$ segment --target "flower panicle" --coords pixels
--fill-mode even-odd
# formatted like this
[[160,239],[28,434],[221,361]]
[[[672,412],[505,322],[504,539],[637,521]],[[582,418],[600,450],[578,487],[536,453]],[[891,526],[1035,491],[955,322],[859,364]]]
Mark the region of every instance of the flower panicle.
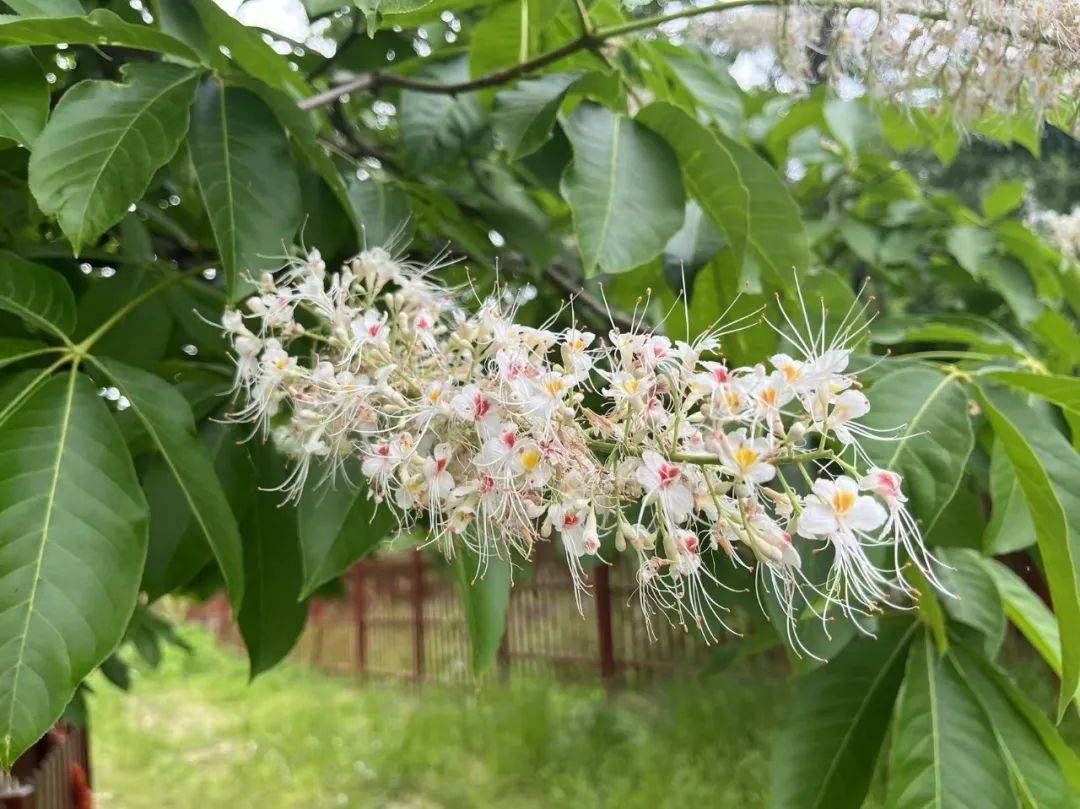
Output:
[[[490,559],[529,559],[540,542],[554,542],[566,560],[579,604],[590,594],[589,569],[624,554],[633,558],[640,609],[649,625],[660,614],[713,640],[718,630],[733,631],[723,568],[753,570],[759,595],[776,599],[795,649],[804,620],[836,611],[859,621],[889,605],[904,606],[915,594],[902,575],[905,564],[916,564],[934,584],[934,560],[925,547],[895,471],[867,467],[859,441],[874,435],[858,425],[871,406],[848,362],[862,309],[851,310],[831,336],[802,309],[803,329],[781,309],[788,350],[754,366],[730,367],[719,352],[724,325],[692,343],[641,328],[597,334],[582,327],[527,326],[516,317],[515,297],[498,288],[488,297],[439,284],[433,269],[374,247],[330,273],[317,251],[292,261],[278,277],[265,273],[241,310],[228,310],[221,321],[236,364],[234,420],[251,423],[293,461],[290,475],[279,487],[288,501],[319,485],[365,486],[370,497],[395,514],[402,529],[416,529],[448,557],[466,546],[480,559],[480,576]],[[802,566],[807,552],[831,548],[831,565],[823,581],[814,581]]]

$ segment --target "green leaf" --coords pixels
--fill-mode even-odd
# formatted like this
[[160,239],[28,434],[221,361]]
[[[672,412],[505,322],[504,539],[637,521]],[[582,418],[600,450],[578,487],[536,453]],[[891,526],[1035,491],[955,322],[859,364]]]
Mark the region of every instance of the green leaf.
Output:
[[7,366],[43,353],[49,350],[48,346],[40,341],[22,338],[5,338],[0,338],[0,369]]
[[53,16],[19,17],[0,15],[0,46],[13,45],[55,45],[59,44],[100,46],[111,45],[166,54],[191,64],[199,64],[199,55],[184,43],[145,24],[125,22],[121,17],[106,9],[96,9],[86,16]]
[[360,227],[362,245],[367,248],[399,244],[408,236],[410,217],[409,196],[396,185],[371,178],[362,181],[354,178],[348,185],[347,190],[352,209]]
[[975,696],[993,730],[1000,754],[1008,769],[1015,795],[1023,806],[1036,807],[1075,807],[1075,796],[1053,753],[1044,744],[1044,740],[1013,701],[1025,699],[1003,677],[992,675],[992,667],[989,662],[962,648],[956,648],[950,661]]
[[661,138],[641,124],[593,104],[582,104],[566,122],[564,128],[573,148],[573,160],[562,177],[561,190],[571,207],[579,248],[586,273],[604,272],[617,273],[642,265],[658,255],[683,223],[685,199],[676,157]]
[[287,59],[275,51],[262,37],[259,31],[245,25],[227,12],[212,0],[188,0],[193,4],[210,41],[247,73],[270,86],[299,98],[309,91],[307,83],[302,76],[291,68]]
[[1080,415],[1080,379],[1074,376],[1068,376],[1048,374],[1040,374],[1024,371],[1003,370],[990,372],[985,375],[1018,390],[1038,396],[1059,406],[1064,410],[1074,415]]
[[280,267],[286,246],[290,244],[302,218],[299,182],[285,136],[272,112],[256,95],[238,88],[224,88],[214,80],[199,88],[193,111],[189,141],[191,160],[200,192],[209,217],[230,293],[235,298],[242,292],[242,276],[257,278],[259,272]]
[[1080,479],[1080,465],[1077,454],[1058,431],[1045,428],[1045,422],[1024,402],[1001,389],[979,383],[976,391],[988,419],[1014,467],[1030,512],[1034,517],[1035,531],[1061,633],[1062,655],[1061,687],[1058,706],[1060,715],[1080,686]]
[[[101,337],[94,345],[95,354],[114,358],[139,367],[150,368],[163,358],[174,326],[172,315],[165,295],[157,295],[141,303]],[[130,302],[155,284],[161,278],[151,275],[140,265],[126,264],[120,267],[114,277],[91,280],[78,305],[78,327],[73,338],[77,341],[86,337],[107,321],[121,306]]]
[[749,233],[750,221],[750,194],[742,182],[738,167],[729,150],[707,129],[682,110],[668,103],[659,102],[649,105],[637,115],[637,120],[663,137],[679,158],[684,184],[690,195],[725,234],[737,260],[741,262]]
[[66,91],[36,143],[29,164],[29,186],[42,211],[57,218],[76,255],[126,214],[130,205],[141,198],[156,171],[173,157],[188,128],[188,111],[194,97],[197,72],[174,65],[141,63],[129,63],[122,68],[123,84],[105,81],[83,81]]
[[48,118],[50,101],[49,86],[42,69],[30,49],[25,47],[0,48],[0,138],[10,138],[30,150]]
[[674,73],[710,118],[727,137],[736,138],[741,134],[745,124],[745,115],[742,102],[743,94],[735,80],[727,73],[727,67],[716,57],[711,54],[693,53],[685,49],[665,49],[667,65]]
[[86,13],[79,0],[5,0],[6,4],[18,14],[25,16],[80,16]]
[[785,287],[790,282],[792,270],[803,271],[809,267],[809,245],[798,205],[792,197],[784,181],[772,166],[748,148],[722,135],[717,135],[718,140],[731,156],[738,168],[740,180],[749,193],[749,222],[748,245],[762,267],[771,270]]
[[[175,476],[164,458],[158,455],[151,460],[141,482],[149,504],[151,517],[147,559],[141,587],[153,601],[187,584],[213,559],[213,552]],[[231,425],[208,420],[200,427],[200,438],[204,451],[213,461],[215,473],[224,491],[235,519],[240,521],[246,516],[254,491],[253,475],[250,455],[246,447],[240,444]]]
[[326,582],[344,573],[351,565],[370,554],[396,528],[396,518],[387,506],[379,507],[368,495],[366,486],[350,484],[349,480],[364,480],[357,469],[355,474],[337,482],[336,486],[325,484],[320,485],[313,480],[306,486],[298,505],[298,526],[303,574],[303,584],[300,595],[305,598]]
[[990,219],[997,219],[1009,213],[1019,207],[1023,200],[1026,187],[1024,181],[1018,180],[999,184],[993,188],[983,201],[983,210],[986,217]]
[[583,74],[579,72],[547,74],[538,78],[518,82],[515,87],[497,93],[491,119],[492,127],[498,142],[507,152],[512,161],[536,152],[550,137],[559,108],[570,89]]
[[1006,627],[1005,614],[999,593],[994,581],[983,567],[983,558],[979,552],[968,548],[941,548],[938,552],[943,563],[937,572],[947,591],[956,597],[943,596],[942,600],[949,615],[955,620],[975,629],[985,637],[984,649],[987,657],[995,657],[1003,641]]
[[908,315],[876,322],[871,337],[873,342],[882,345],[894,345],[904,342],[931,343],[954,343],[971,346],[975,351],[1019,358],[1026,356],[1023,346],[1019,340],[994,321],[976,316],[959,314],[938,314],[931,316]]
[[951,227],[946,234],[946,246],[960,265],[975,279],[982,278],[986,269],[984,265],[996,246],[996,240],[993,234],[983,228],[975,226],[964,225]]
[[788,720],[774,744],[772,758],[772,806],[802,809],[837,809],[862,807],[891,718],[892,708],[904,674],[904,663],[915,625],[911,624],[884,629],[876,639],[861,638],[850,643],[834,660],[798,681]]
[[[725,249],[695,275],[690,305],[690,329],[693,336],[715,326],[717,320],[725,311],[731,320],[752,315],[768,303],[768,298],[751,288],[750,284],[741,277],[741,262],[731,249]],[[777,343],[776,334],[768,329],[747,329],[729,335],[725,340],[725,352],[733,363],[741,364],[752,363],[774,353]]]
[[279,486],[287,474],[281,460],[267,447],[258,447],[252,452],[259,472],[253,506],[243,527],[245,591],[238,617],[238,625],[248,653],[252,678],[274,666],[290,652],[303,631],[308,611],[307,603],[299,601],[302,584],[302,567],[297,529],[297,509],[281,507],[281,492],[269,490]]
[[[446,164],[472,150],[483,128],[484,118],[483,109],[475,93],[468,93],[457,96],[432,94],[406,90],[401,93],[400,116],[401,137],[408,160],[417,169],[424,170]],[[469,78],[465,59],[455,59],[428,67],[421,77],[442,82],[455,82]]]
[[35,326],[58,336],[68,335],[74,328],[76,321],[76,308],[73,293],[62,275],[47,267],[32,263],[11,252],[0,250],[0,309],[13,313]]
[[[983,558],[979,561],[994,583],[1009,621],[1013,623],[1040,655],[1055,674],[1061,676],[1061,644],[1057,620],[1039,596],[1034,593],[1020,577],[1005,565],[995,559]],[[1080,707],[1080,691],[1073,697]]]
[[509,562],[495,557],[489,557],[484,564],[468,547],[464,545],[456,550],[454,569],[462,591],[464,611],[471,641],[473,673],[478,675],[487,671],[496,662],[499,646],[505,631],[511,584],[511,568]]
[[354,0],[354,4],[362,11],[367,22],[367,29],[370,35],[374,35],[384,17],[407,13],[421,9],[428,5],[432,0]]
[[882,141],[881,127],[877,114],[869,104],[860,100],[844,100],[836,98],[830,98],[823,103],[823,114],[830,131],[848,154],[855,155],[874,148]]
[[872,409],[862,421],[866,426],[882,430],[894,430],[886,440],[865,440],[862,445],[876,465],[902,474],[913,513],[922,520],[922,532],[928,533],[956,492],[965,471],[974,443],[974,435],[968,410],[968,395],[959,380],[926,367],[908,367],[891,372],[880,378],[868,392]]
[[472,29],[469,52],[469,75],[475,78],[525,61],[537,53],[540,47],[540,30],[545,12],[550,12],[551,0],[530,0],[526,3],[519,0],[504,0],[487,5],[483,16]]
[[905,577],[919,594],[917,605],[919,618],[929,629],[934,639],[936,647],[939,653],[944,653],[949,647],[947,619],[938,593],[919,568],[914,567],[909,570],[905,571]]
[[196,521],[205,535],[224,575],[234,609],[240,605],[244,590],[241,542],[235,518],[215,472],[213,464],[197,438],[192,414],[189,406],[181,394],[158,376],[123,364],[115,360],[102,358],[95,360],[129,402],[175,477]]
[[999,439],[995,439],[992,447],[990,470],[991,519],[984,532],[983,547],[987,553],[996,555],[1017,551],[1035,544],[1036,540],[1034,525],[1014,469]]
[[287,133],[292,144],[309,167],[313,169],[334,195],[344,211],[349,214],[358,238],[362,236],[362,231],[353,211],[345,179],[318,139],[316,117],[311,113],[307,113],[300,109],[289,95],[274,89],[261,82],[241,77],[232,77],[231,83],[253,92],[269,107]]
[[93,384],[73,371],[51,379],[0,427],[0,767],[6,768],[49,728],[66,707],[80,681],[109,656],[120,641],[136,603],[139,579],[146,550],[147,508],[121,434]]
[[912,644],[894,723],[895,730],[891,745],[888,787],[886,805],[891,809],[967,809],[971,807],[1002,807],[1014,805],[1010,784],[993,732],[976,698],[948,659],[937,655],[929,632]]

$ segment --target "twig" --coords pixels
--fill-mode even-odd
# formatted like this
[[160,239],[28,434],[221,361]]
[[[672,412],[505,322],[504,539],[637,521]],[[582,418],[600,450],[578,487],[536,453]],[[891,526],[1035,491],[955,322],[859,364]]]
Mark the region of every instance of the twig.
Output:
[[562,273],[558,265],[549,265],[544,271],[545,276],[568,295],[572,301],[584,305],[598,315],[605,323],[609,318],[612,324],[624,331],[631,332],[635,330],[635,324],[632,318],[617,311],[612,310],[601,301],[585,290],[583,286]]
[[[688,7],[671,13],[638,19],[615,25],[595,29],[557,48],[515,65],[474,79],[448,83],[441,83],[379,71],[372,71],[360,74],[323,92],[298,102],[301,109],[308,110],[332,103],[343,95],[360,91],[377,91],[382,87],[398,87],[419,92],[453,95],[502,85],[531,73],[583,50],[595,49],[608,40],[644,29],[654,28],[672,21],[745,7],[758,6],[785,6],[790,4],[784,0],[723,0],[709,5]],[[867,0],[836,0],[832,2],[815,4],[812,8],[823,10],[832,9],[842,11],[858,9],[880,11],[881,4]],[[895,12],[937,21],[946,20],[946,14],[914,8],[894,8]],[[985,26],[987,30],[1003,33],[1009,33],[993,24]],[[1053,47],[1054,43],[1038,36],[1037,40]]]

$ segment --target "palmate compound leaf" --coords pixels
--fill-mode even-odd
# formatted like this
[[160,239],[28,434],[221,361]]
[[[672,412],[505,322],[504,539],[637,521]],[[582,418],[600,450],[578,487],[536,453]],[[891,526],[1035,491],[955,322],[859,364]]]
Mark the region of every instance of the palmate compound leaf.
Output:
[[573,160],[562,177],[561,188],[570,205],[583,264],[587,275],[603,272],[616,273],[638,267],[656,257],[684,223],[685,197],[678,162],[675,155],[662,138],[641,124],[597,105],[585,103],[566,120],[564,128],[573,148]]
[[36,142],[29,165],[29,187],[42,212],[56,217],[76,255],[127,214],[130,205],[141,198],[156,171],[173,157],[188,129],[188,111],[193,100],[199,72],[172,64],[129,63],[122,68],[123,83],[91,80],[80,82],[65,93]]
[[904,663],[917,624],[906,622],[884,628],[876,638],[861,638],[849,644],[835,659],[800,680],[787,724],[774,745],[772,773],[773,806],[780,809],[840,809],[862,806],[880,749],[886,735],[894,702],[904,674]]
[[244,586],[241,540],[235,517],[210,459],[196,435],[193,415],[187,401],[175,388],[156,375],[111,359],[94,360],[129,401],[157,450],[173,474],[196,522],[204,534],[224,575],[232,605],[237,609],[242,602]]
[[76,321],[76,307],[73,293],[62,275],[50,268],[30,262],[11,252],[0,249],[0,309],[13,313],[37,328],[45,330],[57,336],[67,335],[74,329]]
[[302,217],[299,181],[285,135],[273,113],[260,98],[244,89],[223,87],[218,81],[209,81],[199,89],[193,110],[189,139],[191,161],[200,192],[210,221],[231,296],[243,291],[242,278],[247,275],[256,279],[261,271],[280,267],[285,244],[291,243]]
[[913,641],[893,724],[886,805],[891,809],[968,809],[972,807],[1003,807],[1016,805],[1008,774],[992,728],[978,700],[949,657],[938,655],[931,634],[927,631]]
[[1037,541],[1060,630],[1062,668],[1058,707],[1061,715],[1080,686],[1080,461],[1080,456],[1056,429],[1047,429],[1045,421],[1024,401],[997,386],[980,383],[975,387],[979,402],[1014,468],[1023,495],[1033,519]]
[[106,659],[120,641],[135,605],[147,541],[147,507],[120,431],[90,380],[73,371],[51,379],[0,426],[0,766],[6,767],[49,728],[64,709],[81,680]]

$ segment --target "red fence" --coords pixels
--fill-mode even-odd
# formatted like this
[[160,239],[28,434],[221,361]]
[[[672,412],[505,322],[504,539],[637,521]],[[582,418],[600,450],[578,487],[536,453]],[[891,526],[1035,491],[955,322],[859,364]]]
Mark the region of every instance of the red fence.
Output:
[[[450,572],[419,550],[358,563],[349,573],[346,599],[312,601],[308,626],[293,657],[333,673],[400,677],[418,680],[459,681],[471,679],[469,638],[458,586]],[[498,657],[502,672],[548,674],[569,677],[596,677],[631,681],[660,672],[671,672],[700,663],[711,653],[701,640],[668,625],[662,617],[654,618],[655,640],[650,641],[646,627],[635,605],[633,569],[626,566],[601,567],[593,571],[593,595],[583,600],[584,616],[578,613],[570,578],[561,560],[543,554],[512,590],[506,633]],[[211,625],[221,636],[237,640],[224,597],[193,609],[190,617]]]
[[0,809],[88,809],[91,805],[89,773],[88,745],[85,729],[58,724],[16,761],[10,774],[0,770]]

